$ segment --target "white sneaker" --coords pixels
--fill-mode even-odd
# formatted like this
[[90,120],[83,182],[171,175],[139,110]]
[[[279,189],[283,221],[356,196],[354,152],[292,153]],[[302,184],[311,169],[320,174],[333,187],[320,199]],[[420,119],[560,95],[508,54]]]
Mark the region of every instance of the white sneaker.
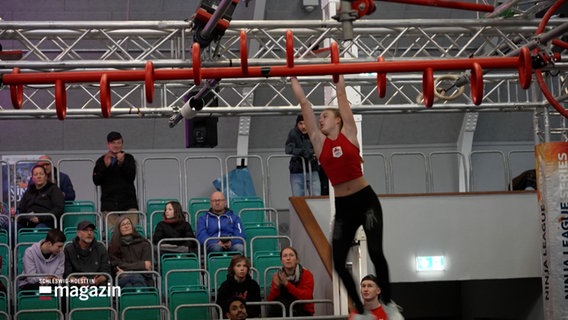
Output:
[[397,305],[394,301],[390,300],[392,301],[387,304],[382,303],[382,306],[389,320],[404,320],[404,318],[401,313],[402,309],[401,307]]

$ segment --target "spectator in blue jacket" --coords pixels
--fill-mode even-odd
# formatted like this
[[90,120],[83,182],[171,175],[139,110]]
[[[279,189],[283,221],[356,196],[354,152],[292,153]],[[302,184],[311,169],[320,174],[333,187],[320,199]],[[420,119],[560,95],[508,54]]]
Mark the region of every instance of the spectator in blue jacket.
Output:
[[[69,176],[64,173],[59,171],[53,164],[51,157],[47,155],[43,155],[39,157],[37,164],[44,167],[49,181],[56,185],[60,188],[63,193],[65,201],[74,201],[76,197],[74,187]],[[28,187],[34,184],[33,179],[30,179]],[[54,181],[51,181],[52,177],[52,170],[53,174]]]
[[[220,251],[237,251],[244,252],[244,244],[242,239],[234,238],[223,239],[222,237],[240,237],[246,239],[242,224],[240,218],[227,207],[225,198],[222,192],[217,191],[212,193],[210,200],[211,207],[207,213],[199,217],[197,224],[197,237],[200,243],[207,247],[207,252]],[[219,237],[222,239],[214,239],[210,240],[205,243],[207,239],[213,237]]]

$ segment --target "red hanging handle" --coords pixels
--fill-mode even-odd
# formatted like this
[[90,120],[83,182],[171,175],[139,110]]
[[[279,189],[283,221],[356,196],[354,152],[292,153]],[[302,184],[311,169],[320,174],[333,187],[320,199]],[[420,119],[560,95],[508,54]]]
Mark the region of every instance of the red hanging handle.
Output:
[[481,105],[483,98],[483,71],[481,66],[478,62],[474,62],[471,70],[470,81],[470,87],[472,100],[475,105]]
[[62,80],[56,80],[55,83],[55,101],[57,118],[60,120],[64,120],[66,116],[66,92],[65,85]]
[[105,118],[109,118],[111,114],[111,98],[110,85],[107,74],[103,74],[101,77],[99,91],[100,89],[100,100],[102,115]]
[[149,104],[153,102],[154,94],[154,84],[155,76],[153,63],[149,60],[146,64],[145,69],[145,92],[146,100]]
[[[22,84],[18,84],[16,85],[10,85],[10,92],[12,104],[15,110],[16,109],[21,109],[21,108],[23,104],[23,86]],[[14,74],[18,74],[20,73],[20,69],[18,67],[14,67],[11,73]]]
[[430,108],[433,106],[434,96],[434,84],[433,69],[431,68],[427,68],[424,70],[422,82],[423,96],[423,101],[426,108]]
[[291,69],[294,65],[294,55],[293,38],[293,34],[291,30],[286,31],[286,58],[287,66]]
[[[334,41],[331,42],[330,51],[331,61],[332,65],[334,64],[338,64],[339,62],[339,51],[338,44]],[[339,74],[332,74],[332,78],[334,83],[337,83],[339,80]]]
[[193,71],[194,83],[196,85],[200,85],[202,79],[201,68],[200,47],[199,43],[195,42],[194,43],[192,47],[192,67]]
[[241,67],[243,74],[248,74],[248,55],[247,38],[246,33],[243,29],[240,34],[240,49]]
[[[386,95],[386,84],[387,82],[386,73],[382,72],[377,72],[377,86],[378,96],[383,99]],[[377,62],[381,63],[385,61],[384,57],[380,56],[377,60]]]

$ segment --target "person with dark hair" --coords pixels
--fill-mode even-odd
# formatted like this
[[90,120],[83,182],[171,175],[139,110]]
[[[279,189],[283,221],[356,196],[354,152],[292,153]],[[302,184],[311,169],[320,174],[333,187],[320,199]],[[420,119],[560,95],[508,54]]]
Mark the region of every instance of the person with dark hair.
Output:
[[329,108],[322,111],[318,120],[297,78],[292,76],[291,81],[292,91],[299,102],[307,127],[307,131],[319,161],[334,189],[335,199],[335,217],[332,235],[333,259],[334,266],[358,312],[356,318],[364,319],[365,309],[357,291],[355,282],[346,265],[347,256],[358,227],[363,226],[367,240],[369,254],[378,275],[378,282],[382,290],[383,301],[387,304],[391,303],[391,291],[388,265],[383,250],[383,222],[382,209],[377,195],[364,177],[362,169],[362,161],[355,120],[347,96],[344,78],[341,74],[336,85],[337,109]]
[[[153,242],[156,246],[160,240],[170,238],[195,238],[195,235],[189,222],[186,221],[184,216],[181,204],[177,201],[168,201],[166,204],[163,214],[163,220],[157,224],[152,239]],[[166,249],[160,248],[161,252],[175,251],[176,252],[192,252],[197,250],[195,242],[191,241],[184,242],[180,247],[180,242],[166,242],[162,242],[167,244]],[[185,248],[182,250],[178,249],[181,247]]]
[[381,288],[379,287],[378,278],[372,274],[368,274],[362,278],[360,285],[361,295],[365,309],[377,319],[375,320],[404,320],[404,319],[397,307],[393,308],[382,304],[381,295]]
[[[293,247],[286,247],[281,250],[280,256],[282,264],[282,268],[273,275],[269,294],[267,300],[270,301],[278,301],[284,304],[286,310],[289,310],[291,303],[297,300],[313,300],[314,282],[313,274],[299,263],[297,252]],[[314,303],[306,303],[304,304],[296,304],[293,311],[293,316],[312,316],[314,313]],[[280,309],[270,307],[269,312],[269,316],[279,316]]]
[[[109,257],[106,249],[103,243],[99,242],[94,238],[96,227],[92,222],[86,220],[79,222],[77,229],[77,235],[72,242],[66,245],[64,250],[65,256],[65,266],[64,277],[66,278],[73,273],[104,273],[111,274],[111,270],[109,262]],[[106,276],[93,274],[90,278],[80,282],[81,284],[98,285],[102,285],[108,280]]]
[[109,247],[109,254],[111,269],[114,274],[118,277],[118,285],[121,287],[145,287],[151,284],[143,274],[129,274],[120,276],[123,271],[152,271],[152,251],[151,244],[136,231],[131,220],[128,216],[120,216],[116,221],[113,233]]
[[381,304],[380,298],[381,290],[378,283],[376,276],[369,274],[362,278],[360,285],[361,289],[361,294],[363,302],[365,309],[375,316],[377,320],[385,320],[389,319],[386,314]]
[[[101,187],[100,210],[106,220],[107,212],[116,211],[138,211],[138,205],[136,191],[134,183],[136,176],[136,163],[134,157],[130,154],[124,152],[122,135],[119,132],[113,131],[107,135],[107,145],[108,151],[96,161],[92,176],[94,184]],[[109,218],[109,225],[105,228],[112,228],[118,215],[111,215]],[[129,214],[130,218],[134,223],[138,223],[138,218],[137,214]]]
[[[56,185],[60,188],[63,193],[65,201],[74,201],[76,197],[75,190],[70,178],[67,174],[60,171],[53,165],[52,158],[47,155],[43,155],[39,157],[37,164],[41,165],[45,168],[48,180]],[[28,185],[28,187],[33,184],[34,184],[33,179],[31,179]],[[52,182],[52,174],[54,180]]]
[[[65,200],[62,191],[56,185],[49,181],[47,175],[45,167],[41,165],[34,165],[32,169],[32,179],[34,184],[27,188],[20,201],[17,208],[17,213],[52,213],[58,221],[64,211]],[[30,228],[52,228],[56,225],[52,217],[39,215],[37,216],[30,216],[18,218],[18,226]]]
[[290,178],[290,182],[293,196],[319,196],[321,193],[321,185],[318,171],[319,169],[318,161],[314,154],[314,150],[309,138],[304,120],[302,115],[297,115],[295,127],[291,129],[288,135],[285,146],[285,153],[292,155],[289,164]]
[[[254,301],[259,302],[261,301],[260,288],[259,284],[251,277],[249,273],[251,266],[250,260],[246,257],[242,255],[236,255],[232,257],[228,270],[226,280],[221,285],[218,291],[217,296],[216,303],[221,306],[225,305],[230,298],[235,296],[239,297],[248,302]],[[252,318],[260,317],[261,313],[260,306],[249,306],[247,309],[247,314]]]
[[65,256],[62,249],[66,240],[64,233],[58,229],[52,229],[48,231],[45,239],[33,244],[25,250],[23,260],[23,274],[35,275],[40,274],[47,274],[52,276],[46,278],[32,277],[20,278],[18,284],[19,288],[23,290],[37,290],[43,281],[47,285],[51,284],[53,279],[61,279],[64,273]]
[[232,320],[246,320],[248,315],[247,312],[246,300],[242,298],[237,296],[232,296],[234,297],[229,298],[226,304],[222,306],[224,312],[227,319]]

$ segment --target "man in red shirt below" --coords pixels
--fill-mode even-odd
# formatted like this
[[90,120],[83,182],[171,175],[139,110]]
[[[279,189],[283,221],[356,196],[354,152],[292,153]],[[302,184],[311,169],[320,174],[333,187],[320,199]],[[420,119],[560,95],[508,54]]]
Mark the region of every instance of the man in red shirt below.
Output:
[[365,310],[374,316],[378,320],[402,320],[403,318],[398,309],[394,308],[385,307],[381,302],[381,288],[379,287],[377,278],[374,274],[369,274],[362,278],[360,285],[361,295],[363,302]]
[[387,316],[381,304],[380,299],[381,290],[374,275],[370,274],[362,278],[360,286],[361,294],[364,306],[365,309],[376,317],[377,320],[388,320]]

